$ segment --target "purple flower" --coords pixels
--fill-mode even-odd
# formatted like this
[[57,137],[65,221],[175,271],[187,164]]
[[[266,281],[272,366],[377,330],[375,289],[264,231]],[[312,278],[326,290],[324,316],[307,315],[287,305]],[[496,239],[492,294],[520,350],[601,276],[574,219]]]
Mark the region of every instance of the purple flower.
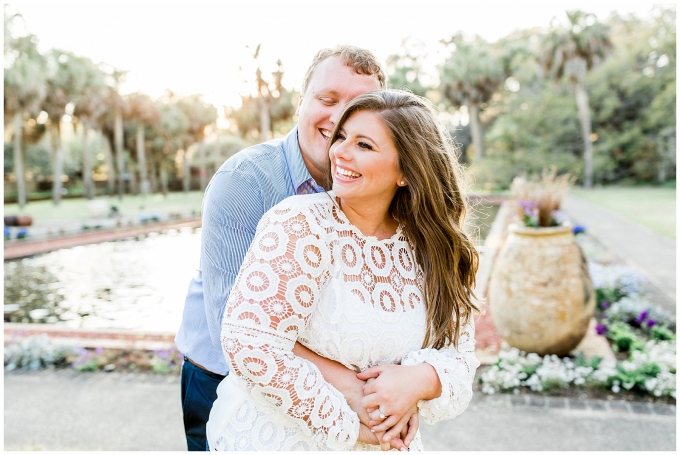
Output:
[[575,225],[574,225],[572,230],[574,235],[579,234],[585,232],[585,226],[577,224]]
[[611,304],[607,301],[603,301],[601,304],[601,306],[604,310],[605,309],[609,308]]
[[657,324],[657,321],[653,319],[650,319],[646,321],[647,327],[651,327]]
[[167,360],[170,356],[169,352],[165,350],[160,350],[156,351],[157,356],[162,360]]
[[524,211],[524,214],[531,216],[533,213],[533,209],[537,206],[535,202],[534,201],[530,201],[520,200],[519,205],[523,207]]
[[563,211],[559,210],[554,210],[551,215],[554,220],[557,224],[562,224],[567,221],[569,221],[569,217]]
[[608,330],[607,326],[606,326],[602,324],[597,324],[596,327],[596,331],[598,335],[602,335],[606,333]]
[[642,311],[638,317],[637,317],[635,321],[637,324],[641,324],[647,317],[649,313],[649,311],[647,310]]
[[97,347],[95,350],[95,352],[97,355],[101,355],[103,352],[103,348],[101,347]]

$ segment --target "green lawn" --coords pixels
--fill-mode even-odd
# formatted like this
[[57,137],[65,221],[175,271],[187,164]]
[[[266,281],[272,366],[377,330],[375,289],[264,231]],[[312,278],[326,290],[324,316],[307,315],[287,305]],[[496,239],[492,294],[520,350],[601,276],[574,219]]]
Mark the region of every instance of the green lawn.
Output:
[[575,188],[571,190],[575,195],[606,208],[632,221],[645,226],[660,234],[672,239],[676,240],[676,189],[659,187],[634,187],[613,186],[588,190],[581,188]]
[[[165,197],[160,194],[148,195],[144,201],[141,196],[125,195],[120,202],[117,197],[100,196],[96,199],[106,201],[109,206],[116,206],[123,217],[134,217],[140,213],[156,212],[164,214],[178,213],[188,217],[193,210],[197,217],[200,213],[203,192],[195,191],[184,194],[180,192],[170,193]],[[4,215],[28,215],[37,220],[74,220],[91,218],[91,214],[86,199],[82,198],[62,200],[59,206],[55,207],[51,200],[29,202],[22,211],[17,204],[4,204]]]

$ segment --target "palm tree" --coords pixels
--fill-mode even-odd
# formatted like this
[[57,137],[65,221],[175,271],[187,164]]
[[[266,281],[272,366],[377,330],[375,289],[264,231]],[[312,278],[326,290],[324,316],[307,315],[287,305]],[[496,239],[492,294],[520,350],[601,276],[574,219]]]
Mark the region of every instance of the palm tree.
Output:
[[591,119],[589,107],[589,100],[586,85],[586,76],[588,71],[602,60],[612,46],[609,36],[609,29],[605,24],[598,22],[595,15],[576,10],[567,12],[569,27],[563,27],[554,25],[546,37],[540,58],[544,70],[557,82],[566,76],[574,88],[584,145],[584,187],[588,188],[592,187],[593,169],[593,150],[591,136]]
[[130,117],[134,120],[136,133],[136,141],[135,146],[140,176],[140,185],[142,197],[146,197],[150,190],[150,185],[146,162],[145,135],[145,126],[152,126],[160,120],[161,114],[153,100],[147,95],[139,93],[129,96],[128,103],[130,110]]
[[[94,117],[95,127],[100,130],[104,139],[104,145],[109,181],[109,194],[112,194],[113,190],[117,185],[118,196],[121,200],[124,192],[124,167],[123,144],[123,118],[128,116],[129,107],[118,91],[118,87],[127,73],[113,68],[109,68],[104,71],[105,84],[98,93],[102,111],[101,115]],[[114,162],[114,151],[115,153],[115,165]]]
[[[259,133],[258,141],[263,142],[273,137],[275,129],[292,118],[295,112],[295,92],[287,90],[282,84],[284,72],[281,60],[276,60],[277,69],[271,73],[272,84],[268,83],[263,77],[259,66],[256,71],[257,94],[253,96],[241,96],[242,104],[238,109],[227,109],[227,115],[236,125],[241,136],[245,138],[256,129]],[[254,57],[257,61],[260,46],[258,47]]]
[[[117,171],[117,165],[114,161],[114,155],[116,128],[116,120],[118,112],[124,110],[126,105],[123,99],[114,88],[109,86],[106,101],[107,108],[103,114],[97,121],[97,126],[103,137],[103,146],[105,153],[105,159],[107,168],[108,182],[108,192],[111,196],[116,190],[116,186],[119,186],[119,197],[122,191],[122,174]],[[116,185],[118,181],[120,185]]]
[[86,77],[86,71],[82,65],[83,61],[69,52],[53,49],[47,55],[47,84],[48,88],[47,95],[40,108],[48,114],[52,160],[52,173],[53,177],[52,192],[52,198],[54,205],[59,205],[61,198],[64,154],[61,141],[61,121],[66,112],[66,107],[84,88]]
[[199,95],[193,95],[191,96],[179,99],[178,106],[184,113],[188,120],[188,127],[183,141],[184,157],[183,155],[184,175],[183,188],[185,193],[189,190],[190,178],[190,170],[188,158],[190,147],[204,139],[206,127],[214,123],[217,117],[217,111],[214,106],[206,104]]
[[457,109],[465,105],[468,111],[475,155],[475,161],[480,161],[484,158],[483,132],[480,117],[480,110],[492,97],[502,82],[506,79],[501,59],[495,55],[494,51],[481,37],[476,37],[471,41],[466,41],[461,34],[456,34],[446,44],[453,45],[454,51],[440,69],[440,90],[443,96]]
[[182,109],[178,105],[178,99],[173,93],[167,92],[158,103],[158,108],[161,115],[159,121],[154,125],[153,129],[155,138],[153,143],[154,152],[151,163],[154,169],[154,173],[158,171],[162,194],[167,194],[168,190],[168,168],[171,166],[177,151],[179,150],[184,142],[186,133],[189,129],[189,119]]
[[90,60],[80,57],[80,62],[83,76],[81,89],[73,98],[74,106],[74,115],[82,125],[83,132],[82,141],[82,175],[87,199],[92,200],[95,196],[95,190],[92,178],[92,163],[87,139],[89,131],[97,127],[98,120],[105,112],[107,108],[106,98],[110,95],[105,78],[105,74],[101,68]]
[[45,74],[46,64],[45,59],[37,50],[37,38],[30,34],[20,37],[13,37],[12,32],[13,21],[21,16],[14,15],[8,18],[5,14],[4,19],[5,30],[4,59],[5,66],[4,75],[4,110],[5,122],[9,119],[13,119],[14,133],[13,155],[14,161],[14,172],[17,184],[18,202],[20,209],[24,207],[27,201],[26,187],[23,162],[22,140],[23,128],[23,116],[28,115],[36,115],[40,109],[40,104],[46,95],[47,89]]

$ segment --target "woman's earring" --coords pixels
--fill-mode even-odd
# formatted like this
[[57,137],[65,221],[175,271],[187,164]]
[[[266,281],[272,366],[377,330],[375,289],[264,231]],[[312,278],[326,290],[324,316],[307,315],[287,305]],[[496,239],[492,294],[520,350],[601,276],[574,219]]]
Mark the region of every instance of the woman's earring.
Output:
[[404,186],[405,185],[405,181],[403,180],[402,179],[399,183],[400,186]]

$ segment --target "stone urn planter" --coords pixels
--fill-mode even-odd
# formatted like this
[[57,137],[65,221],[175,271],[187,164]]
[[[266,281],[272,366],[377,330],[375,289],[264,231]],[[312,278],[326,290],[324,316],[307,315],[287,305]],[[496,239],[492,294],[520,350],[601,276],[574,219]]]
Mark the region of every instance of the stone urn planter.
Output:
[[585,259],[573,235],[571,225],[535,228],[512,224],[509,228],[509,234],[495,261],[490,281],[488,297],[493,319],[500,337],[510,345],[526,352],[534,352],[540,355],[566,355],[576,347],[584,337],[595,309],[595,295]]

